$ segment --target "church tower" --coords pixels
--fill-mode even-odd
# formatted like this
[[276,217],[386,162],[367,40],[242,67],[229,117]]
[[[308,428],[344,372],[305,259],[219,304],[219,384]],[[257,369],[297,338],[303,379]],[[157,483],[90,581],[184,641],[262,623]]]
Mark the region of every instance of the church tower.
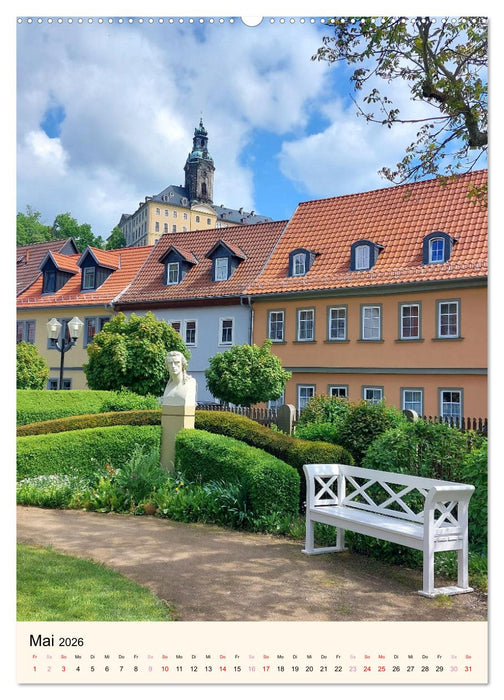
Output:
[[184,167],[185,175],[185,187],[190,201],[212,204],[213,200],[213,183],[215,167],[211,156],[208,151],[208,133],[203,125],[202,118],[198,126],[194,132],[192,152],[189,154]]

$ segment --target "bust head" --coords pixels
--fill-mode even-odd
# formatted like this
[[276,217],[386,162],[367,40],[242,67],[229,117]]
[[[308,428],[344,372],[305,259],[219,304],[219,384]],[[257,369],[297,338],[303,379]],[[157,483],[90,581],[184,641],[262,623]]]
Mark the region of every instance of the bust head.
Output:
[[178,383],[185,383],[187,378],[187,370],[188,362],[184,355],[178,351],[171,351],[166,354],[165,363],[170,375],[170,381]]

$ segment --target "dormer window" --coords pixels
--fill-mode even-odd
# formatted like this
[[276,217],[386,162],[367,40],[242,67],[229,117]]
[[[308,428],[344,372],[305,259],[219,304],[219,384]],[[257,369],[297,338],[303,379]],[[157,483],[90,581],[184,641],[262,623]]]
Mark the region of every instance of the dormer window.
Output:
[[193,254],[189,251],[170,245],[167,251],[159,258],[159,262],[163,263],[164,267],[163,283],[166,285],[176,285],[181,283],[190,269],[198,262]]
[[453,246],[456,242],[456,240],[444,232],[440,231],[436,231],[424,237],[423,244],[423,264],[441,264],[447,262],[450,258]]
[[355,250],[355,269],[360,270],[369,269],[370,265],[370,247],[367,245],[358,245]]
[[85,267],[82,272],[83,278],[82,285],[82,289],[94,289],[95,287],[96,267]]
[[351,256],[350,269],[353,271],[371,270],[375,264],[380,253],[383,248],[384,247],[366,239],[362,239],[351,245]]
[[310,269],[315,259],[317,254],[305,248],[299,248],[292,251],[289,255],[289,264],[288,277],[300,277],[306,275]]
[[299,253],[293,256],[293,265],[292,276],[304,276],[306,273],[306,255],[303,253]]
[[246,256],[242,250],[237,246],[220,239],[205,256],[212,261],[211,274],[212,281],[216,282],[225,281],[231,278],[235,271],[242,261],[246,260]]
[[215,281],[224,281],[228,279],[229,259],[224,257],[220,258],[215,258],[214,265],[215,263]]
[[57,253],[49,251],[41,263],[39,268],[42,272],[42,293],[47,294],[56,293],[70,280],[72,276],[80,271],[76,264],[75,259],[71,256]]
[[179,284],[179,266],[180,268],[179,262],[169,262],[166,267],[166,285]]

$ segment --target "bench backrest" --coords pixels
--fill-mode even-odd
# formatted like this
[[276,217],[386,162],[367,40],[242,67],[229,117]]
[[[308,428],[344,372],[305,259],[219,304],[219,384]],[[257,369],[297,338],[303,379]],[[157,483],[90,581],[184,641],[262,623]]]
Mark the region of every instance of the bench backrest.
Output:
[[304,466],[307,485],[307,507],[319,507],[335,505],[346,506],[421,523],[424,521],[425,500],[441,488],[451,495],[444,499],[447,505],[438,504],[438,516],[444,525],[457,526],[457,507],[455,501],[451,502],[453,492],[468,491],[470,497],[473,487],[440,480],[337,464],[329,465],[316,464]]

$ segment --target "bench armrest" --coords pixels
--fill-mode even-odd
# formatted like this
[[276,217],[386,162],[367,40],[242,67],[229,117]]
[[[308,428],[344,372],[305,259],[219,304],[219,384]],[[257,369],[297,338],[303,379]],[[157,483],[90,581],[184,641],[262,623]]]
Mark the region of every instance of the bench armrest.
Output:
[[306,479],[306,506],[307,510],[316,505],[329,505],[338,503],[338,487],[340,471],[338,464],[308,464],[303,467]]

